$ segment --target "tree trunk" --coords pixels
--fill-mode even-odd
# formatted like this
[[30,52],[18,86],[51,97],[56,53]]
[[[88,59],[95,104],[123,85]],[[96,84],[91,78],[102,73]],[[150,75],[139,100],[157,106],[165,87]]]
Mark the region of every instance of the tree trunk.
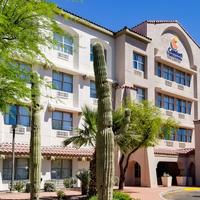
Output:
[[40,97],[39,78],[37,72],[32,72],[32,83],[31,90],[32,110],[31,131],[30,150],[30,169],[31,169],[30,173],[31,193],[31,200],[39,200],[40,183],[41,179],[40,172],[41,174],[41,144],[40,123],[40,109],[41,111],[40,102]]
[[119,186],[119,190],[123,190],[124,188],[125,175],[124,172],[123,164],[125,156],[126,155],[122,154],[120,160],[119,165],[120,171]]
[[96,164],[97,176],[97,191],[99,200],[112,200],[113,196],[114,169],[114,135],[112,129],[112,111],[111,94],[111,90],[108,83],[106,69],[104,53],[102,45],[98,43],[96,43],[93,48],[94,58],[94,67],[96,87],[97,91],[98,103],[98,118],[97,125],[98,129],[96,137],[96,152],[97,160]]
[[89,196],[95,196],[97,192],[96,187],[96,150],[95,148],[95,152],[94,152],[92,160],[90,162],[90,176],[89,191]]
[[124,184],[125,180],[126,172],[128,168],[130,158],[133,153],[137,151],[140,147],[140,144],[138,147],[134,149],[129,153],[128,152],[126,160],[125,158],[126,157],[125,154],[122,154],[120,160],[119,164],[120,172],[119,188],[119,190],[123,190],[124,188]]

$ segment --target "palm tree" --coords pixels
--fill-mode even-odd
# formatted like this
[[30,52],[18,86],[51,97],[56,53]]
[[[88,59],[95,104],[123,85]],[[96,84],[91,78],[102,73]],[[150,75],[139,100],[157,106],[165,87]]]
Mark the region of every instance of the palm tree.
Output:
[[[78,128],[77,131],[77,135],[74,136],[66,139],[64,142],[64,145],[67,146],[72,143],[76,145],[80,148],[81,146],[88,145],[94,147],[94,151],[92,159],[90,163],[90,173],[89,194],[91,196],[96,195],[96,143],[97,123],[97,111],[93,110],[89,107],[85,105],[82,109],[82,113],[83,121],[82,128]],[[115,137],[116,143],[120,142],[120,134],[126,132],[126,130],[130,121],[129,116],[130,116],[130,112],[128,112],[128,109],[124,110],[123,111],[123,108],[116,111],[113,111],[113,127],[112,127]]]
[[83,122],[82,127],[77,129],[77,135],[74,136],[70,138],[68,138],[64,141],[64,145],[66,146],[72,143],[76,145],[80,148],[81,146],[88,145],[94,147],[95,151],[94,149],[93,157],[90,163],[90,174],[89,193],[90,196],[95,195],[96,195],[96,143],[97,123],[97,111],[95,110],[93,110],[87,106],[84,106],[82,109]]

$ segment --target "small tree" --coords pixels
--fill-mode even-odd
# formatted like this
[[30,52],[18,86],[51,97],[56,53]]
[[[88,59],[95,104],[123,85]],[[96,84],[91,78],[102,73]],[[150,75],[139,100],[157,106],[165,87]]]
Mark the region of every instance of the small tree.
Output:
[[125,132],[121,132],[115,139],[116,142],[120,149],[121,153],[119,164],[120,174],[119,189],[123,189],[124,185],[125,178],[126,172],[128,168],[130,158],[132,154],[142,147],[147,147],[156,145],[159,139],[163,138],[164,134],[169,136],[173,130],[177,128],[177,124],[172,118],[164,119],[161,114],[160,109],[153,105],[147,101],[145,101],[139,104],[130,102],[126,106],[131,110],[130,122]]
[[25,75],[24,71],[14,65],[12,60],[26,62],[33,66],[36,63],[43,65],[47,63],[50,64],[42,51],[42,46],[49,46],[54,44],[53,38],[47,33],[53,31],[63,33],[56,23],[55,18],[55,14],[61,14],[66,17],[63,12],[58,9],[55,4],[49,2],[44,0],[2,0],[0,3],[0,58],[1,56],[0,65],[0,110],[5,111],[7,104],[14,104],[23,103],[24,98],[26,97],[32,100],[32,119],[30,148],[31,180],[31,200],[39,199],[38,192],[40,188],[40,168],[41,164],[40,137],[40,123],[39,118],[40,102],[39,104],[40,96],[39,86],[40,82],[40,78],[33,68],[30,73],[31,77],[31,89],[27,87],[26,80],[20,77]]

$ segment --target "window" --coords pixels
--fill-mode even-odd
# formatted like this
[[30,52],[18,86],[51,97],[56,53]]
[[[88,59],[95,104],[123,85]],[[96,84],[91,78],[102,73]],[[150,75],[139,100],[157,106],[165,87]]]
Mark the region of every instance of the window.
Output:
[[51,179],[61,179],[68,178],[72,176],[72,160],[52,160],[51,163]]
[[173,97],[165,96],[164,97],[164,108],[167,110],[174,110],[174,98]]
[[94,81],[90,81],[90,97],[93,98],[97,98],[96,87],[95,82]]
[[72,117],[73,118],[71,113],[63,112],[56,111],[52,113],[52,128],[58,130],[62,130],[71,131],[73,126],[73,121]]
[[179,128],[177,132],[177,140],[181,142],[187,142],[187,140],[186,129],[182,128]]
[[141,101],[145,100],[145,89],[144,88],[136,87],[136,98],[137,102],[141,102]]
[[[176,110],[177,112],[191,114],[191,110],[192,104],[191,102],[180,99],[177,99],[173,97],[166,95],[160,94],[162,93],[157,93],[156,96],[156,106],[162,108],[166,109],[167,110],[172,110],[172,111]],[[176,103],[176,108],[175,105],[175,101]]]
[[165,78],[167,80],[173,81],[174,79],[173,74],[174,76],[173,69],[172,68],[164,65],[163,70],[163,78]]
[[141,170],[140,166],[136,161],[135,166],[135,178],[137,178],[141,177]]
[[92,63],[94,59],[93,52],[93,46],[94,45],[90,44],[90,60]]
[[54,88],[58,90],[67,92],[72,93],[73,91],[73,77],[74,76],[70,75],[60,72],[53,71],[53,79],[52,83]]
[[145,63],[145,57],[136,53],[134,53],[133,56],[133,66],[136,70],[137,69],[141,71],[144,71]]
[[177,99],[176,102],[176,108],[177,106],[176,110],[177,112],[186,113],[186,101],[185,100]]
[[189,87],[190,87],[191,75],[187,74],[184,72],[183,72],[176,70],[176,82],[179,84],[185,85]]
[[54,33],[54,39],[56,42],[56,44],[54,48],[59,51],[65,53],[72,55],[73,55],[73,47],[74,49],[73,38],[71,36],[67,35],[68,36],[63,36],[56,33]]
[[21,79],[26,80],[29,84],[30,82],[30,78],[31,66],[27,64],[23,63],[18,64],[20,65],[20,68],[23,73],[21,76]]
[[175,69],[171,67],[160,63],[156,63],[156,75],[160,77],[162,77],[167,80],[174,81],[179,84],[188,86],[189,87],[190,87],[191,79],[191,75],[189,74],[185,74],[187,73],[177,70],[175,70]]
[[157,63],[156,70],[156,74],[157,76],[162,77],[161,64],[162,63]]
[[8,110],[4,116],[4,123],[10,125],[17,125],[30,126],[30,113],[29,108],[22,106],[21,106],[12,105],[8,107]]
[[[93,50],[93,46],[94,45],[90,44],[90,60],[92,63],[94,59]],[[107,51],[104,47],[104,53],[106,63],[107,61]]]
[[187,130],[187,142],[191,142],[192,140],[192,130],[188,129],[190,130]]
[[162,108],[162,96],[159,92],[156,97],[156,105],[160,108]]
[[[29,159],[24,159],[18,158],[16,159],[15,160],[15,180],[25,180],[29,179],[29,170],[28,165],[29,167],[28,160]],[[7,159],[3,160],[3,180],[9,180],[11,179],[12,163],[12,159],[10,158],[11,159]]]
[[192,105],[191,102],[187,102],[187,114],[191,114],[191,109]]
[[186,86],[190,87],[191,77],[191,75],[187,74],[186,77]]

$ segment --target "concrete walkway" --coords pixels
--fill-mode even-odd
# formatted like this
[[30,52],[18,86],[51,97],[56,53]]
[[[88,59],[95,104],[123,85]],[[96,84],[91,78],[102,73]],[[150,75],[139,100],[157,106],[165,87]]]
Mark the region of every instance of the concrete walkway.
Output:
[[170,188],[164,187],[151,188],[143,187],[126,187],[124,190],[124,192],[128,193],[132,197],[137,199],[137,198],[141,200],[161,200],[164,198],[161,198],[161,193],[165,193],[169,191],[178,190],[181,188],[179,187],[168,187]]
[[[138,198],[141,200],[161,200],[160,193],[165,192],[171,191],[172,190],[176,190],[180,188],[176,187],[167,188],[163,187],[153,188],[135,187],[125,187],[124,191],[123,192],[130,194],[130,196],[137,199]],[[28,193],[7,193],[3,192],[5,193],[0,193],[0,200],[29,200],[30,198],[30,194]],[[41,198],[49,198],[56,197],[56,193],[54,192],[41,192],[40,195]],[[78,191],[69,190],[65,190],[65,194],[68,196],[75,195],[80,195],[80,192]]]

